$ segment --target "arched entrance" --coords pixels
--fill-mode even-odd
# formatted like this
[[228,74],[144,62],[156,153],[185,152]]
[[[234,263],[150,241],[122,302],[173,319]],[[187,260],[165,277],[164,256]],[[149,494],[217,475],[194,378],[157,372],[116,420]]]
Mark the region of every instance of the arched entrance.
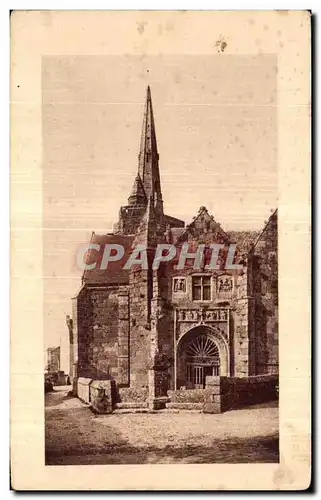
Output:
[[217,346],[206,334],[202,334],[189,341],[186,347],[186,385],[190,387],[199,388],[205,387],[205,377],[207,376],[220,375],[220,364],[219,351]]
[[198,326],[185,333],[180,339],[177,346],[176,374],[177,376],[177,389],[183,386],[188,389],[205,387],[206,376],[216,376],[227,375],[228,367],[228,357],[227,346],[224,338],[214,329],[207,326]]

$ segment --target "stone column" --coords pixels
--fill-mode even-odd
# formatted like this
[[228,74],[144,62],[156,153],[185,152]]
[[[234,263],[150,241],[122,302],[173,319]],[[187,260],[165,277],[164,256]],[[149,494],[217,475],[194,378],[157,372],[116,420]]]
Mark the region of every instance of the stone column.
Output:
[[148,382],[149,392],[148,403],[150,409],[159,409],[165,407],[168,385],[168,361],[166,357],[162,352],[162,347],[159,341],[159,331],[160,321],[162,314],[162,305],[163,301],[159,294],[159,287],[157,271],[154,271],[153,288],[153,297],[151,301],[151,320],[150,343],[150,367],[148,377]]
[[154,362],[151,363],[151,368],[149,369],[148,376],[149,391],[148,394],[148,405],[150,409],[155,409],[155,410],[164,408],[167,400],[168,378],[168,365],[165,359],[161,359],[161,357],[159,354],[155,356]]

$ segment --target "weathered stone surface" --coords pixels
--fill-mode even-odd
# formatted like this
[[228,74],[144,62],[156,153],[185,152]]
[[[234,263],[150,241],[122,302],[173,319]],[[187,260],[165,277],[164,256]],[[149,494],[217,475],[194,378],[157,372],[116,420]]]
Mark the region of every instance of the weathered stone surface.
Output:
[[77,384],[77,394],[79,398],[83,401],[88,404],[90,404],[90,385],[92,381],[92,379],[83,377],[79,377],[76,382]]
[[90,402],[92,407],[94,411],[100,414],[104,414],[111,413],[113,409],[112,404],[112,384],[110,380],[95,380],[90,383]]
[[256,373],[278,373],[278,254],[277,233],[278,229],[277,220],[277,212],[274,212],[270,218],[255,247],[254,259],[255,257],[253,280],[253,285],[255,301],[255,338],[256,360]]
[[199,403],[199,402],[194,403],[190,402],[191,403],[175,402],[170,402],[166,403],[166,408],[171,409],[191,410],[199,410],[203,411],[203,407],[204,407],[203,403]]

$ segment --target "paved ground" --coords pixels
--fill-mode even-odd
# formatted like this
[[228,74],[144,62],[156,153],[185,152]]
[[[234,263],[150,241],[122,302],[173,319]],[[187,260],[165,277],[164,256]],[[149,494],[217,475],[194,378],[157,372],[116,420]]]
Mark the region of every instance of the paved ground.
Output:
[[55,391],[46,395],[46,464],[50,465],[152,463],[272,463],[278,462],[278,409],[276,403],[272,403],[215,415],[183,412],[174,414],[117,414],[95,416],[88,407],[78,400],[67,395],[70,387],[55,387]]

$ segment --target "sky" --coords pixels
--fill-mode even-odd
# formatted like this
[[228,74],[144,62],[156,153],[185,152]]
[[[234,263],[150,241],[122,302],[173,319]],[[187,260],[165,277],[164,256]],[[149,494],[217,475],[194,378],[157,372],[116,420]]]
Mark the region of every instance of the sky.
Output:
[[204,205],[225,230],[251,229],[260,230],[277,204],[277,128],[276,55],[231,55],[221,54],[211,55],[95,56],[52,56],[43,58],[42,79],[43,182],[44,306],[45,348],[62,344],[63,365],[67,363],[68,337],[65,316],[71,313],[71,298],[80,289],[81,275],[75,264],[75,255],[80,245],[88,241],[93,230],[98,233],[111,232],[121,205],[126,205],[137,170],[139,146],[147,84],[151,89],[160,163],[160,173],[165,212],[188,222],[196,215],[200,207]]

